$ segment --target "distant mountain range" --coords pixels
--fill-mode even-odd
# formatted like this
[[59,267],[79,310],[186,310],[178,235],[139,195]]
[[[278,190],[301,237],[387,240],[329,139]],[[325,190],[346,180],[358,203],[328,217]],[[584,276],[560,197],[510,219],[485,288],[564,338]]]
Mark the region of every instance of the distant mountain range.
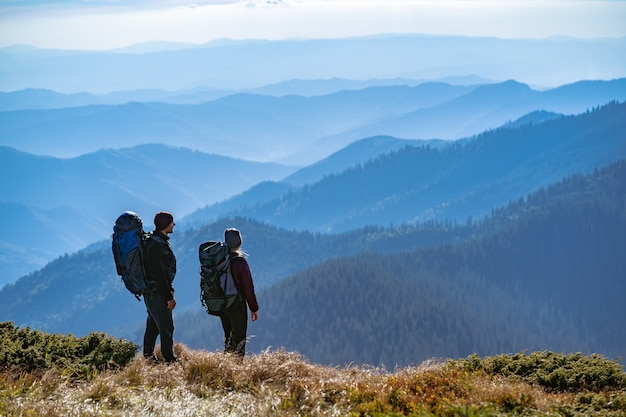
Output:
[[[199,210],[186,218],[188,224],[199,225],[222,217],[247,216],[289,229],[323,232],[338,232],[368,226],[446,220],[462,223],[472,218],[481,219],[495,207],[503,205],[569,175],[587,172],[626,157],[626,103],[614,103],[577,116],[563,116],[555,119],[549,114],[543,114],[549,120],[539,123],[515,124],[486,132],[473,138],[455,142],[412,142],[397,150],[401,143],[385,137],[366,139],[327,159],[328,164],[315,165],[292,174],[287,180],[300,177],[302,182],[310,181],[299,187],[272,186],[264,183],[227,200]],[[380,148],[380,142],[396,150],[378,158],[360,162],[345,156],[349,149],[353,155],[361,154],[360,148]],[[331,167],[338,158],[348,158],[352,166],[342,171]]]
[[385,35],[335,39],[296,39],[276,41],[262,40],[219,40],[200,45],[169,44],[165,45],[154,44],[109,51],[44,50],[26,46],[14,46],[0,49],[0,90],[5,92],[33,88],[42,88],[61,92],[106,94],[114,91],[143,90],[157,89],[171,91],[191,90],[197,87],[222,90],[241,90],[294,80],[329,79],[369,80],[402,78],[424,80],[437,80],[474,74],[484,79],[497,80],[516,79],[534,86],[551,87],[589,78],[592,73],[603,79],[622,77],[626,74],[626,63],[620,58],[626,47],[626,38],[581,39],[569,38],[527,39],[505,39],[477,37],[390,34]]
[[304,166],[317,162],[358,139],[374,136],[385,135],[408,139],[458,139],[493,129],[538,110],[564,114],[577,114],[613,100],[626,101],[626,78],[612,81],[585,81],[544,91],[532,90],[529,86],[513,81],[495,84],[458,86],[441,83],[427,83],[414,86],[389,86],[347,91],[317,97],[289,96],[278,97],[247,94],[237,94],[196,105],[179,105],[160,103],[133,103],[109,106],[100,105],[43,110],[21,110],[0,112],[0,143],[26,152],[61,157],[69,157],[100,150],[105,142],[111,149],[149,143],[174,144],[207,153],[225,155],[236,158]]
[[[393,86],[408,86],[413,87],[430,81],[402,78],[385,79],[355,80],[333,78],[317,80],[291,80],[259,87],[239,90],[228,90],[205,87],[197,87],[191,90],[171,91],[153,89],[112,92],[103,94],[81,93],[66,94],[43,88],[27,88],[22,90],[6,92],[0,92],[0,111],[47,109],[96,105],[117,105],[135,102],[159,102],[173,104],[199,104],[230,95],[244,93],[279,97],[293,95],[308,97],[333,94],[341,91],[360,90],[372,87]],[[463,86],[485,84],[497,82],[474,76],[446,77],[433,82]]]
[[[43,266],[56,256],[73,252],[109,235],[112,222],[120,212],[131,209],[150,219],[154,212],[166,208],[181,217],[196,210],[180,227],[198,226],[223,216],[249,216],[284,227],[336,232],[369,224],[385,225],[434,219],[465,222],[468,218],[480,218],[492,208],[574,172],[586,172],[623,156],[624,105],[615,105],[578,116],[562,117],[553,112],[535,111],[498,129],[461,141],[462,147],[440,140],[404,140],[387,136],[376,136],[355,142],[330,156],[299,170],[294,166],[246,161],[161,145],[145,145],[130,148],[102,150],[71,159],[61,159],[24,153],[8,147],[0,148],[2,191],[0,214],[12,219],[9,233],[2,239],[3,255],[0,260],[5,272],[2,284]],[[9,116],[33,116],[29,111],[0,113],[7,123],[37,130],[41,142],[53,140],[46,132],[81,122],[78,114],[110,110],[122,117],[124,110],[106,107],[37,111],[45,129],[32,119],[27,124]],[[405,93],[442,91],[479,90],[484,87],[457,87],[431,84],[414,87],[386,87],[336,94],[338,109],[372,96],[378,99],[386,93],[388,102],[396,100],[396,109],[412,107]],[[580,83],[564,90],[587,92],[591,102],[601,98],[609,85],[618,90],[625,80],[612,82]],[[239,96],[220,100],[223,106],[245,103],[252,112],[254,100],[264,103],[282,99],[257,96]],[[179,108],[169,106],[163,120],[189,117],[196,107]],[[492,90],[514,88],[536,96],[532,91],[514,82],[488,86]],[[412,147],[391,158],[374,161],[377,157],[408,145]],[[484,171],[492,162],[484,157],[508,163],[497,171]],[[503,142],[514,144],[521,152],[502,160],[513,148]],[[368,193],[362,192],[363,177],[370,175]],[[320,210],[319,201],[333,201],[333,205]],[[302,97],[290,97],[293,103],[310,100]],[[163,105],[136,105],[155,110]],[[575,103],[577,94],[563,94]],[[99,132],[85,123],[85,132]],[[53,122],[42,122],[50,111]],[[540,93],[545,97],[554,97],[556,93]],[[318,97],[326,104],[330,98]],[[66,110],[71,113],[59,119]]]

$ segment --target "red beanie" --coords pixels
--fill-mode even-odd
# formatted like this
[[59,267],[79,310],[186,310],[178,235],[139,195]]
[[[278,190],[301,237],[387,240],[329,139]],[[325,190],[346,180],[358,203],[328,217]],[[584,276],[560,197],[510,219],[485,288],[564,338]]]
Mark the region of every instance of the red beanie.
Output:
[[173,219],[173,215],[169,212],[161,211],[156,214],[154,219],[155,229],[158,231],[164,230],[166,228],[172,223]]

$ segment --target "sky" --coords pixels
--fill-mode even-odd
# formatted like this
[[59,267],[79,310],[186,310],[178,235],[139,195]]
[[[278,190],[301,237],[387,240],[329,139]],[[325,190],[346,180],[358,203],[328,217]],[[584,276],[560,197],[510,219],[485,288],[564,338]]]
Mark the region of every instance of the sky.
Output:
[[193,3],[176,0],[147,1],[113,0],[60,0],[43,2],[35,0],[0,0],[0,48],[16,44],[58,49],[109,50],[151,41],[165,41],[201,44],[217,39],[274,39],[347,37],[391,33],[480,36],[507,38],[544,38],[556,36],[568,36],[585,38],[626,36],[626,1],[618,0],[338,0],[206,0]]

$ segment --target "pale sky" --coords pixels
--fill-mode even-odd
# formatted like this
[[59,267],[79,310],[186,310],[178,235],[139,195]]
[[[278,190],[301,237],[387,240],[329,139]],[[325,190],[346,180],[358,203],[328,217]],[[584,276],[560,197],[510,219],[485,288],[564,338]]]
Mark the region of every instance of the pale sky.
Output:
[[232,1],[206,0],[194,4],[175,0],[164,0],[160,2],[139,2],[143,7],[120,6],[123,1],[92,1],[81,6],[55,6],[6,7],[10,2],[0,0],[0,47],[23,44],[46,48],[73,49],[112,49],[149,41],[167,41],[200,44],[219,38],[243,39],[331,38],[389,33],[404,33],[479,36],[507,38],[542,38],[555,36],[594,37],[626,37],[626,1],[618,0],[337,0],[257,0]]

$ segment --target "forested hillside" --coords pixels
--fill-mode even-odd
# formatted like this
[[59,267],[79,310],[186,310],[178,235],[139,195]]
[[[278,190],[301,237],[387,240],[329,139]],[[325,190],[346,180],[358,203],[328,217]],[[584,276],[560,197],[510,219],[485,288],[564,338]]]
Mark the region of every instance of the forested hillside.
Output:
[[626,157],[626,104],[614,102],[580,115],[562,117],[544,122],[505,127],[445,146],[434,145],[408,146],[354,166],[339,173],[328,174],[318,181],[298,188],[289,188],[274,198],[259,201],[254,193],[247,197],[245,193],[235,199],[237,204],[219,204],[201,209],[191,215],[193,219],[215,220],[227,216],[247,216],[287,229],[335,232],[354,229],[374,224],[384,226],[433,220],[463,223],[469,218],[477,219],[487,214],[495,207],[499,207],[570,175],[590,172],[596,168]]
[[[75,254],[62,256],[39,270],[3,287],[0,291],[0,316],[21,325],[27,325],[53,332],[69,332],[83,336],[91,331],[105,331],[118,336],[135,338],[137,329],[144,323],[145,307],[126,290],[116,273],[109,241],[103,241]],[[245,250],[251,254],[249,262],[255,273],[255,281],[258,289],[269,286],[301,270],[334,257],[352,255],[377,248],[386,252],[393,251],[395,242],[402,241],[411,248],[469,237],[473,231],[458,227],[441,228],[435,223],[392,230],[373,227],[335,235],[288,231],[242,217],[221,220],[190,231],[175,231],[171,240],[177,259],[178,269],[175,282],[178,313],[199,307],[199,275],[198,244],[208,240],[222,240],[225,228],[235,226],[242,230]]]
[[[626,355],[626,307],[623,301],[626,283],[626,160],[587,176],[576,175],[498,210],[476,228],[493,232],[466,242],[444,244],[418,250],[407,250],[400,241],[390,241],[395,253],[383,254],[372,251],[352,257],[331,260],[307,270],[260,292],[260,320],[250,325],[250,349],[258,351],[279,346],[298,351],[314,361],[329,364],[356,362],[390,366],[418,363],[429,357],[457,357],[473,353],[484,354],[550,349],[569,352],[594,352],[622,358]],[[221,331],[218,320],[200,312],[178,317],[177,337],[192,346],[216,349],[220,346]]]

